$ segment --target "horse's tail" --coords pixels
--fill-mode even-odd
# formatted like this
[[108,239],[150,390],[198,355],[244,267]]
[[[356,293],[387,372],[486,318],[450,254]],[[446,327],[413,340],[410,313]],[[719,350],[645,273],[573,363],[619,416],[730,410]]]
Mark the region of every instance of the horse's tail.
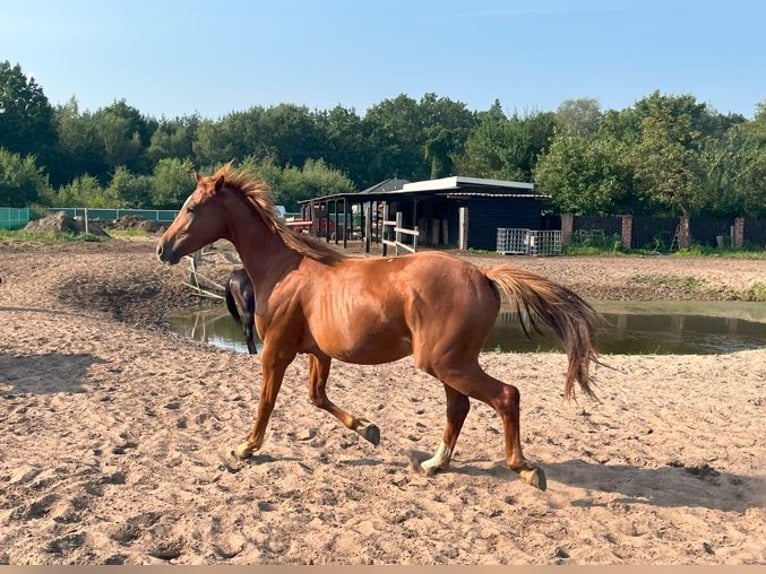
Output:
[[571,399],[575,394],[573,382],[577,381],[583,392],[588,396],[595,399],[595,395],[591,387],[592,378],[589,372],[590,363],[600,364],[595,347],[594,336],[600,317],[593,307],[570,289],[533,273],[506,265],[483,270],[486,277],[505,294],[509,301],[515,302],[522,326],[527,333],[524,314],[535,329],[534,316],[540,317],[553,331],[565,348],[569,361],[565,387],[565,397]]
[[230,279],[226,281],[225,292],[225,299],[226,305],[232,317],[236,320],[238,324],[241,324],[241,319],[238,311],[237,306],[232,294],[231,290],[231,286],[232,280]]

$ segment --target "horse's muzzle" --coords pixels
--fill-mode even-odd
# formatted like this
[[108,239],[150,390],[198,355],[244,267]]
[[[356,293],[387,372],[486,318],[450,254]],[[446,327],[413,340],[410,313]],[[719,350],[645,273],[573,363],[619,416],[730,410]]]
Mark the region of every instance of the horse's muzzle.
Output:
[[178,263],[178,259],[173,248],[163,244],[163,242],[158,242],[156,249],[156,255],[159,261],[164,263],[168,263],[172,265]]

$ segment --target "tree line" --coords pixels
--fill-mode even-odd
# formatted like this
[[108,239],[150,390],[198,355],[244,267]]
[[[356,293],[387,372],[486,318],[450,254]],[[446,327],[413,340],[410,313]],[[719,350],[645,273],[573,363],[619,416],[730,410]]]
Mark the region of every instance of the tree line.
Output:
[[53,107],[41,86],[18,65],[0,61],[0,206],[34,205],[176,209],[194,187],[193,171],[206,173],[231,160],[250,168],[271,184],[277,202],[294,211],[301,200],[333,193],[357,191],[390,177],[418,180],[456,175],[534,182],[538,190],[551,196],[556,211],[586,215],[626,214],[657,215],[766,215],[766,100],[757,105],[753,120],[737,114],[722,114],[688,94],[679,95],[654,92],[622,110],[602,110],[596,98],[566,100],[554,111],[506,112],[497,100],[487,110],[471,111],[462,103],[429,92],[417,100],[404,94],[372,105],[363,115],[341,106],[322,111],[297,105],[255,106],[214,120],[193,115],[170,118],[148,117],[122,99],[94,111],[80,110],[77,99]]

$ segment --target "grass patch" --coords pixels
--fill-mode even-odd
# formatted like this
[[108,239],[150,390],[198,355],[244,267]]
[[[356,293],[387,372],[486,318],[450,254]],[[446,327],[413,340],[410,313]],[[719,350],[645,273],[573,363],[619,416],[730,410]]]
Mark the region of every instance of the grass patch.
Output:
[[766,250],[760,249],[721,249],[703,246],[695,246],[676,251],[673,255],[677,257],[707,257],[722,258],[745,259],[766,259]]
[[698,291],[704,287],[706,283],[704,279],[691,276],[661,275],[637,275],[630,278],[630,282],[643,285],[659,288],[667,288],[689,292]]
[[570,245],[562,248],[562,254],[570,256],[624,256],[630,254],[622,250],[613,248],[593,245]]
[[99,242],[109,238],[90,234],[75,234],[58,231],[36,231],[18,230],[14,231],[0,230],[0,240],[7,241],[17,241],[21,242],[28,241],[51,242]]
[[754,302],[766,302],[766,283],[758,281],[752,284],[747,290],[744,295],[744,300]]
[[107,232],[111,236],[115,238],[130,237],[148,237],[149,235],[147,232],[140,229],[108,229]]
[[625,253],[620,236],[615,234],[605,236],[594,235],[587,232],[578,231],[574,233],[571,244],[566,246],[562,249],[562,253],[566,255],[578,256],[617,255],[624,255]]

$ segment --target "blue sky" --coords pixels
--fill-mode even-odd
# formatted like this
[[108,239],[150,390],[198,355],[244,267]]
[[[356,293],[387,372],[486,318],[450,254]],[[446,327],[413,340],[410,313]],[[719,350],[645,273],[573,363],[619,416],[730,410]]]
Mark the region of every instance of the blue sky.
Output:
[[54,105],[76,96],[81,108],[93,111],[121,98],[147,115],[156,117],[194,114],[215,119],[233,111],[288,102],[305,105],[312,109],[329,109],[339,104],[363,115],[369,106],[402,93],[418,99],[428,91],[465,103],[470,109],[485,110],[498,98],[506,111],[554,110],[566,98],[595,97],[604,109],[622,109],[654,91],[677,94],[689,93],[723,113],[736,112],[752,118],[757,103],[766,100],[766,44],[760,39],[766,20],[766,3],[754,1],[618,0],[383,0],[377,3],[365,0],[218,0],[214,2],[199,0],[30,0],[22,1],[0,0],[0,59],[20,64],[26,75],[34,77]]

